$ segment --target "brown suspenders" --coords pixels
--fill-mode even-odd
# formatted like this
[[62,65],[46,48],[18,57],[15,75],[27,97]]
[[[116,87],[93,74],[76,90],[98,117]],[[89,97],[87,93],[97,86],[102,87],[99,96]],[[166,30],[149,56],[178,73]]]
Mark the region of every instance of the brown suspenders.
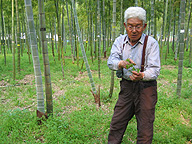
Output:
[[147,43],[148,37],[148,35],[146,35],[144,42],[143,50],[142,57],[141,70],[142,73],[144,71],[144,67],[145,57],[145,51]]
[[[123,49],[124,51],[124,47],[126,43],[123,43]],[[124,41],[125,42],[127,36],[125,36]]]

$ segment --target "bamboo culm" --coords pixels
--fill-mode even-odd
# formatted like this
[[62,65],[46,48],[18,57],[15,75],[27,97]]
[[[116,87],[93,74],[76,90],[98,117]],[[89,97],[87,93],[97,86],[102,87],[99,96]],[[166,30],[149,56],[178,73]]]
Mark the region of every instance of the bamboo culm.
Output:
[[94,82],[92,76],[90,68],[88,62],[85,51],[82,39],[80,30],[77,16],[75,5],[74,0],[72,0],[72,4],[74,15],[76,26],[77,31],[80,43],[81,49],[83,56],[83,57],[86,67],[90,81],[92,88],[93,93],[96,94],[97,93]]
[[42,81],[42,76],[40,66],[39,56],[37,46],[36,33],[34,24],[33,13],[31,0],[25,0],[25,6],[27,18],[27,21],[30,40],[30,45],[33,59],[33,63],[35,76],[36,85],[37,99],[37,110],[44,113],[44,97]]

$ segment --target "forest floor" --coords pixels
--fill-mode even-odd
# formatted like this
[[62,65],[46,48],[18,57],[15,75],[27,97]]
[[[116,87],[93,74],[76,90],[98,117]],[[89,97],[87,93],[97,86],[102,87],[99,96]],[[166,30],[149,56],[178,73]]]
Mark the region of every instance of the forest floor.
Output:
[[[114,90],[112,98],[109,98],[110,78],[111,71],[107,68],[107,58],[101,60],[101,75],[99,80],[98,73],[98,61],[96,60],[92,63],[90,58],[89,60],[90,68],[96,88],[97,90],[100,85],[101,106],[99,107],[95,104],[93,96],[91,92],[91,87],[88,75],[85,66],[81,70],[82,59],[81,59],[78,67],[77,63],[73,64],[68,56],[65,60],[64,73],[64,78],[62,72],[61,63],[57,59],[56,63],[51,56],[50,59],[50,66],[52,87],[53,107],[53,116],[50,116],[42,125],[38,125],[36,116],[37,102],[35,82],[35,78],[33,69],[33,65],[28,63],[26,54],[21,59],[21,69],[20,76],[17,72],[16,80],[12,79],[12,55],[7,55],[7,66],[4,66],[2,55],[0,55],[0,95],[1,100],[0,111],[0,122],[0,143],[54,143],[61,143],[72,144],[76,143],[81,144],[102,144],[107,143],[107,139],[109,130],[110,123],[112,116],[114,107],[118,97],[119,89],[119,83],[120,79],[115,76]],[[157,80],[158,82],[158,101],[156,107],[156,118],[154,124],[154,136],[153,143],[156,144],[168,143],[173,144],[192,144],[192,96],[192,66],[188,64],[187,59],[184,59],[184,63],[182,79],[182,88],[180,97],[176,94],[178,69],[178,63],[173,61],[171,55],[166,61],[162,59],[162,64],[161,73]],[[130,122],[125,133],[122,144],[127,144],[136,143],[137,128],[135,116]],[[44,77],[42,57],[40,55],[43,83],[45,78]]]

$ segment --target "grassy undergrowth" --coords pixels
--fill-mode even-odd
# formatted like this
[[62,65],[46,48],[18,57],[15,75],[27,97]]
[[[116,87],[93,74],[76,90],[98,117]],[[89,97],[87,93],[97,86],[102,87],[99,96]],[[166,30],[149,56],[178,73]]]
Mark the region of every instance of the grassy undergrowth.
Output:
[[[61,62],[56,59],[56,63],[50,53],[50,65],[52,86],[53,98],[53,104],[54,110],[53,117],[51,117],[41,125],[37,125],[36,110],[36,92],[33,65],[29,63],[26,51],[21,58],[21,73],[16,75],[16,80],[14,81],[12,77],[12,55],[7,53],[7,63],[5,67],[3,54],[0,54],[0,94],[1,98],[0,113],[0,143],[46,143],[53,144],[57,143],[76,144],[102,144],[107,143],[109,128],[114,106],[118,97],[120,79],[115,77],[114,93],[111,99],[108,97],[110,85],[110,71],[106,64],[108,59],[102,59],[101,64],[101,79],[98,78],[98,72],[97,59],[92,64],[89,54],[89,50],[87,53],[90,67],[96,87],[101,86],[101,106],[99,109],[94,103],[94,99],[91,93],[91,85],[90,85],[85,66],[81,69],[82,58],[81,57],[79,68],[76,63],[72,64],[70,57],[70,48],[65,55],[64,78],[62,73]],[[158,102],[156,108],[156,117],[154,125],[154,144],[179,144],[192,143],[192,79],[192,66],[188,64],[188,52],[186,52],[184,61],[182,90],[180,99],[176,94],[177,83],[178,63],[173,60],[174,56],[170,53],[167,60],[162,59],[162,65],[161,74],[158,79]],[[136,143],[136,137],[137,133],[136,126],[136,121],[134,117],[130,122],[125,133],[122,144]],[[40,59],[42,71],[42,75],[44,74],[43,69],[43,62],[41,54]]]

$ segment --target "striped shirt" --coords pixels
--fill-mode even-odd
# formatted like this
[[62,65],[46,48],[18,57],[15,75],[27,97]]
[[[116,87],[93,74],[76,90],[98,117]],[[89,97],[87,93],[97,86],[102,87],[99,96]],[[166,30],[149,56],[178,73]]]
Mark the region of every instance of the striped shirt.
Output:
[[[125,60],[129,58],[133,60],[136,64],[134,67],[137,69],[141,69],[142,55],[144,40],[146,35],[143,33],[139,41],[133,46],[130,44],[129,39],[127,34],[118,36],[112,46],[111,53],[108,59],[108,60],[107,64],[110,69],[116,71],[118,70],[118,64],[120,61],[121,60]],[[148,38],[145,55],[144,70],[144,76],[143,80],[145,81],[156,80],[160,72],[161,65],[160,64],[160,55],[158,42],[152,37],[150,35]],[[129,76],[132,75],[132,71],[131,73],[132,68],[127,69],[123,68],[123,76],[121,76],[125,79],[130,80]],[[123,46],[124,44],[124,48]]]

